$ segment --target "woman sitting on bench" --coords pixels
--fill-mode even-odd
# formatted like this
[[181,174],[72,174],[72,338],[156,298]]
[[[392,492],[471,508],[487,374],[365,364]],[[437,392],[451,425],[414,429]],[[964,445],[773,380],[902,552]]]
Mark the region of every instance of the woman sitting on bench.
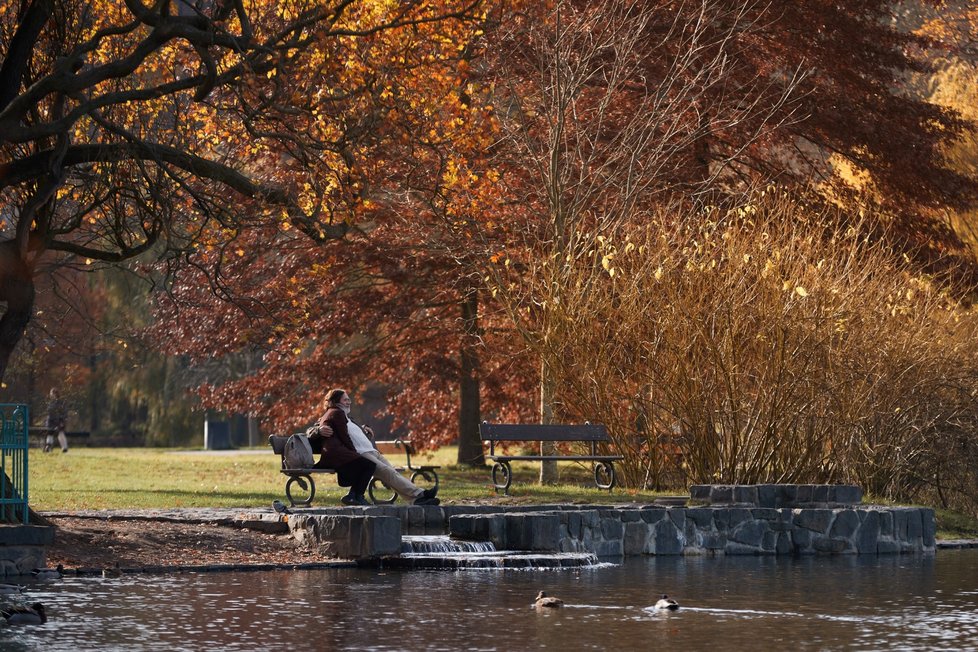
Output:
[[[319,427],[327,425],[332,429],[333,436],[323,440],[328,445],[331,439],[349,442],[349,449],[344,449],[344,454],[351,451],[370,462],[372,467],[371,473],[391,489],[398,493],[408,504],[419,505],[437,505],[441,502],[436,496],[437,488],[422,489],[400,474],[397,470],[373,445],[372,432],[369,427],[362,428],[348,418],[352,402],[347,392],[342,389],[332,389],[326,397],[327,412],[319,421]],[[324,458],[328,451],[324,445]],[[344,478],[340,475],[341,484]]]
[[372,504],[365,498],[365,493],[377,467],[373,462],[357,453],[346,427],[346,417],[342,410],[330,402],[329,407],[318,423],[318,432],[310,438],[314,446],[321,444],[322,453],[315,467],[336,469],[339,486],[350,487],[349,493],[341,498],[342,504],[368,506]]

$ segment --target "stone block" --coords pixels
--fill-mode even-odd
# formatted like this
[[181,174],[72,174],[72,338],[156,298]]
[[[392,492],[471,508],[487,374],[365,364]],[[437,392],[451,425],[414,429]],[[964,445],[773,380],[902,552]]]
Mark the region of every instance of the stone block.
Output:
[[446,532],[447,519],[441,507],[432,505],[422,507],[424,515],[424,528],[426,534],[440,534]]
[[741,523],[754,520],[750,509],[746,508],[730,508],[722,511],[726,512],[727,520],[727,528],[732,529],[736,528]]
[[881,511],[877,510],[879,515],[880,531],[880,537],[892,537],[894,533],[894,528],[893,515],[889,510]]
[[356,559],[367,556],[364,546],[366,535],[366,517],[360,518],[353,517],[349,519],[346,545],[347,545],[346,553],[342,556]]
[[700,544],[704,549],[714,551],[725,549],[728,541],[724,534],[717,532],[708,532],[702,534],[700,540]]
[[618,539],[616,540],[602,541],[597,543],[592,551],[596,555],[600,557],[621,557],[623,554],[622,541]]
[[0,546],[49,546],[53,544],[56,534],[55,527],[31,525],[0,525]]
[[675,526],[671,520],[667,519],[659,522],[654,525],[654,554],[659,555],[676,555],[681,554],[684,546],[680,531]]
[[503,548],[507,550],[527,550],[530,548],[531,536],[530,528],[526,526],[526,516],[523,514],[516,513],[502,515],[505,522],[505,542]]
[[834,488],[834,502],[849,505],[858,505],[862,503],[863,496],[863,492],[860,487],[853,485],[836,485]]
[[895,541],[905,541],[907,538],[907,527],[908,515],[906,509],[897,508],[889,510],[893,520],[893,529],[892,536]]
[[529,549],[537,551],[557,551],[559,544],[559,527],[560,523],[559,516],[554,514],[544,514],[528,517],[525,526],[528,530]]
[[907,536],[906,540],[911,543],[915,543],[922,539],[923,533],[923,525],[921,515],[921,510],[916,508],[906,508],[907,520]]
[[921,508],[922,532],[922,543],[925,549],[929,550],[934,548],[936,544],[936,524],[934,514],[934,510],[929,508]]
[[569,512],[562,515],[562,519],[566,519],[568,534],[571,538],[580,539],[582,534],[582,517],[580,513]]
[[728,541],[724,549],[724,553],[728,555],[761,555],[763,552],[760,548],[745,544],[731,541]]
[[713,519],[714,509],[699,507],[701,508],[689,508],[685,510],[687,525],[691,522],[700,530],[713,529]]
[[733,500],[733,487],[728,485],[712,485],[711,488],[709,500],[710,504],[730,504]]
[[767,553],[775,553],[776,550],[779,533],[768,530],[763,533],[761,543],[761,548]]
[[794,505],[801,506],[813,502],[814,485],[797,485],[796,487]]
[[366,537],[363,548],[367,556],[374,557],[386,556],[399,554],[401,543],[401,532],[400,519],[390,516],[368,517],[365,532]]
[[643,520],[639,509],[620,509],[618,513],[619,520],[624,523],[634,522]]
[[686,528],[686,508],[673,508],[668,510],[667,514],[679,532],[684,532]]
[[814,485],[812,497],[812,501],[818,503],[829,503],[829,495],[830,485]]
[[733,502],[754,505],[758,505],[758,496],[757,487],[753,485],[735,485],[733,488]]
[[647,523],[653,524],[666,517],[667,510],[665,508],[655,508],[643,509],[641,512],[642,519]]
[[647,554],[651,552],[649,544],[650,534],[650,526],[642,521],[637,522],[629,522],[624,524],[624,532],[622,548],[623,554],[627,556],[632,555],[636,555]]
[[475,523],[476,519],[468,516],[456,515],[451,515],[448,520],[448,529],[449,533],[452,537],[467,540],[473,540],[475,537]]
[[710,485],[692,485],[689,489],[690,499],[693,501],[709,502],[710,498],[711,489]]
[[826,533],[834,520],[834,514],[832,510],[826,509],[802,508],[797,508],[793,510],[793,522],[798,527],[821,533]]
[[801,527],[790,532],[792,546],[795,553],[801,554],[813,552],[812,546],[814,538],[813,531]]
[[762,547],[764,535],[770,531],[765,522],[750,520],[741,523],[728,534],[728,541],[739,543],[754,547]]
[[425,519],[424,506],[405,506],[405,520],[407,524],[407,531],[411,533],[424,534]]
[[877,543],[877,554],[896,554],[901,552],[901,545],[892,539],[880,539]]
[[623,524],[616,516],[609,515],[601,519],[601,537],[606,540],[621,539],[623,534]]
[[839,554],[849,552],[854,553],[856,549],[852,545],[850,541],[842,539],[834,539],[826,537],[816,537],[812,543],[812,547],[816,552],[834,554]]
[[756,506],[763,508],[775,508],[780,506],[779,497],[778,486],[771,484],[763,484],[757,486],[757,499]]
[[833,538],[843,538],[850,539],[859,527],[860,523],[859,517],[854,510],[848,509],[836,511],[836,515],[828,535]]
[[775,552],[779,555],[785,555],[791,553],[793,548],[791,537],[788,532],[777,532],[777,540],[775,546]]
[[755,508],[750,510],[753,519],[757,520],[772,521],[780,521],[782,517],[781,512],[773,508]]
[[776,485],[778,497],[777,498],[778,503],[777,504],[778,507],[790,507],[795,505],[798,500],[798,485]]
[[858,532],[855,539],[855,543],[858,554],[877,554],[880,535],[880,521],[878,512],[871,510],[861,510],[859,513],[860,523]]

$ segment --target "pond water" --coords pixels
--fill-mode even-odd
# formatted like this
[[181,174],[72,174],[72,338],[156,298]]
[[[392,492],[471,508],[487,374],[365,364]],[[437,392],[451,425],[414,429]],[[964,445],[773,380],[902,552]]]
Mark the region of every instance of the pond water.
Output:
[[[0,627],[0,650],[276,650],[299,649],[344,650],[456,650],[593,649],[644,650],[665,645],[673,649],[836,650],[978,650],[978,550],[939,551],[935,556],[779,558],[741,557],[702,558],[662,557],[628,559],[624,564],[560,570],[379,571],[354,569],[153,575],[127,575],[117,579],[78,577],[27,584],[24,599],[45,603],[51,618],[45,626]],[[529,606],[540,588],[565,600],[566,608],[539,613]],[[667,593],[683,606],[678,612],[657,613],[650,609],[661,593]]]

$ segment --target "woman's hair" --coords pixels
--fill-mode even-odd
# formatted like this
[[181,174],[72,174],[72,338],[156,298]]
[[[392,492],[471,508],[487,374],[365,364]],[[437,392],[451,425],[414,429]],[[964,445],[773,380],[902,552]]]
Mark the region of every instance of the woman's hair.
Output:
[[343,395],[347,393],[345,389],[336,388],[338,389],[333,389],[328,392],[326,401],[330,405],[335,406],[339,405],[341,398],[342,400]]

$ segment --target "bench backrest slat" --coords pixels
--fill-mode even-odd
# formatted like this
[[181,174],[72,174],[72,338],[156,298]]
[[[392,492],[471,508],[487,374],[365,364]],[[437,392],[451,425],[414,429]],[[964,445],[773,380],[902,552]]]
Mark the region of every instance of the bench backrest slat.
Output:
[[569,425],[547,424],[498,424],[483,422],[480,426],[480,435],[483,441],[591,441],[598,442],[610,440],[607,430],[603,424],[573,424]]

